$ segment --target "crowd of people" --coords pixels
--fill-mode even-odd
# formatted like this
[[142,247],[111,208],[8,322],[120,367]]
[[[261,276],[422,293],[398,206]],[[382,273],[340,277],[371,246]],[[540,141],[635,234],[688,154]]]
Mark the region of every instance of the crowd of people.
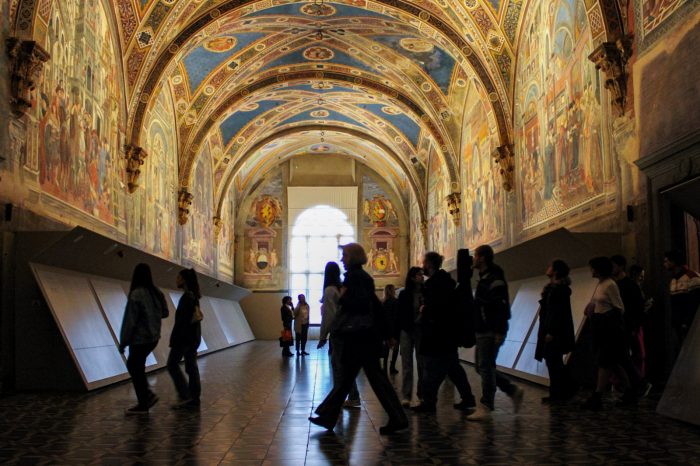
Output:
[[[408,427],[405,409],[429,415],[435,413],[439,388],[448,377],[462,398],[453,408],[464,411],[469,421],[489,421],[495,408],[495,394],[498,388],[510,398],[514,412],[518,412],[525,392],[496,368],[498,353],[507,336],[511,314],[509,293],[504,271],[494,261],[494,250],[488,245],[477,247],[472,258],[468,250],[457,251],[457,282],[442,267],[443,258],[436,252],[425,253],[421,267],[411,267],[398,297],[394,285],[385,286],[383,303],[375,296],[373,279],[362,269],[367,257],[359,243],[343,246],[343,261],[346,271],[345,280],[340,284],[339,266],[332,262],[326,265],[320,347],[330,340],[334,387],[309,420],[329,430],[334,428],[342,406],[359,406],[359,399],[355,379],[360,369],[364,369],[371,387],[389,416],[389,422],[379,430],[385,435]],[[581,405],[582,409],[601,410],[604,394],[612,388],[621,393],[617,406],[634,406],[639,397],[647,395],[651,387],[645,376],[645,352],[643,324],[653,301],[643,293],[644,270],[638,266],[631,266],[628,275],[626,258],[618,255],[610,257],[595,257],[588,262],[597,285],[584,314],[593,340],[593,361],[596,367],[595,390]],[[566,359],[576,346],[572,309],[570,269],[566,262],[556,259],[546,267],[548,281],[541,293],[535,358],[546,363],[550,380],[549,394],[541,399],[542,403],[565,403],[573,399],[578,387],[569,372]],[[670,291],[673,325],[681,345],[700,301],[700,277],[683,265],[682,256],[668,251],[663,264],[672,276]],[[475,347],[475,369],[481,379],[481,396],[477,401],[458,355],[459,347]],[[398,373],[396,363],[399,352],[401,356],[401,386],[395,391],[388,376]],[[476,287],[472,287],[473,272],[478,273]]]

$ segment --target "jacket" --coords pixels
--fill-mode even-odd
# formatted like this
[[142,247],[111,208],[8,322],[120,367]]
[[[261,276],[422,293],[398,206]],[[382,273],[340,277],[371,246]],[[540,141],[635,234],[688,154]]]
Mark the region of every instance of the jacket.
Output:
[[339,301],[339,308],[330,330],[331,334],[341,335],[345,334],[353,327],[359,329],[362,334],[362,338],[370,338],[376,341],[389,339],[388,325],[382,312],[381,303],[376,295],[374,281],[370,275],[357,265],[346,272],[343,287]]
[[130,292],[124,314],[120,334],[120,348],[135,345],[143,345],[155,343],[160,339],[161,325],[161,319],[167,317],[169,313],[164,296],[158,289],[151,290],[141,287]]
[[287,305],[282,305],[280,310],[283,327],[285,329],[291,330],[292,326],[293,316],[293,310],[286,306]]
[[456,283],[447,272],[441,269],[434,273],[425,283],[423,289],[424,305],[420,321],[421,335],[420,354],[434,356],[448,355],[457,350],[457,339],[459,332],[458,326],[459,318],[457,307]]
[[492,264],[487,270],[480,274],[480,279],[477,285],[474,298],[475,302],[475,329],[476,333],[487,333],[492,332],[501,335],[506,335],[508,330],[508,322],[511,316],[510,309],[510,303],[507,283],[503,271],[499,266]]
[[330,285],[324,289],[323,302],[321,312],[320,340],[327,340],[331,327],[338,311],[338,303],[340,296],[340,291],[336,286]]
[[191,322],[195,311],[195,307],[199,305],[199,301],[192,292],[188,291],[181,296],[175,314],[175,320],[170,339],[170,347],[187,347],[194,346],[199,347],[201,340],[201,322]]
[[395,328],[398,314],[398,298],[387,298],[382,304],[382,310],[387,327],[387,330],[391,336],[395,337],[397,332]]
[[[415,331],[415,323],[418,313],[414,306],[414,292],[404,289],[399,294],[396,316],[392,326],[394,339],[399,339],[401,330],[411,334]],[[419,290],[415,292],[419,294],[420,299],[422,300],[422,294]]]
[[625,277],[616,281],[624,307],[624,318],[626,328],[630,331],[637,330],[641,327],[644,315],[644,299],[641,288],[635,281],[628,277]]
[[474,299],[470,281],[466,281],[458,284],[456,289],[458,320],[458,335],[457,339],[458,345],[469,349],[475,345],[475,326]]
[[[554,284],[550,283],[543,288],[540,304],[538,336],[535,355],[535,359],[539,361],[546,357],[553,356],[559,357],[574,350],[575,339],[570,299],[571,291],[568,283],[560,283]],[[544,340],[547,334],[553,337],[552,341],[548,343]]]

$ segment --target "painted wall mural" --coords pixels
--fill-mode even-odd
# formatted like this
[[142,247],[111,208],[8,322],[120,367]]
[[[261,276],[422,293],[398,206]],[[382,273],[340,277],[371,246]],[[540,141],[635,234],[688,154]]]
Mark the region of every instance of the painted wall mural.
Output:
[[463,157],[461,163],[462,193],[462,223],[464,230],[464,243],[470,250],[482,244],[497,244],[504,237],[505,197],[500,182],[499,168],[491,156],[498,143],[496,126],[490,122],[494,119],[488,117],[486,108],[476,86],[472,83],[466,110],[465,125],[463,131]]
[[428,228],[428,249],[435,251],[444,256],[443,268],[448,269],[455,267],[456,249],[456,227],[447,210],[446,199],[450,192],[450,183],[447,168],[431,145],[429,160],[428,196],[427,208]]
[[378,181],[367,175],[362,175],[362,236],[364,245],[367,251],[368,259],[368,271],[377,279],[399,277],[401,273],[400,259],[401,255],[401,250],[399,238],[399,218],[394,204],[387,193],[380,185]]
[[221,214],[222,225],[217,242],[217,253],[218,275],[222,278],[233,279],[233,264],[235,241],[234,231],[235,213],[235,194],[234,190],[229,190],[223,203]]
[[144,147],[148,154],[142,172],[141,188],[136,193],[144,198],[142,214],[136,218],[146,218],[142,223],[146,249],[155,254],[174,260],[178,259],[177,248],[177,158],[175,124],[173,116],[173,103],[168,87],[162,89],[154,106],[151,110],[148,122]]
[[240,268],[235,277],[242,277],[242,284],[247,287],[258,289],[279,289],[285,286],[286,280],[284,261],[284,251],[286,247],[286,211],[284,202],[285,196],[283,169],[279,167],[272,171],[255,191],[249,194],[250,203],[243,207],[238,215],[243,219],[242,237],[239,241],[243,247],[237,250],[241,258],[236,263]]
[[425,240],[423,236],[423,231],[420,219],[420,210],[418,201],[412,191],[410,194],[409,217],[409,239],[410,243],[409,264],[412,266],[420,266],[422,258],[425,253]]
[[650,33],[682,6],[689,2],[686,0],[639,0],[638,8],[641,8],[641,15],[643,31],[645,36]]
[[553,3],[541,1],[529,8],[523,24],[522,45],[519,50],[515,92],[516,98],[515,118],[517,167],[520,217],[524,230],[566,213],[591,201],[608,189],[615,188],[608,183],[613,176],[610,157],[606,157],[604,148],[601,85],[595,66],[586,58],[593,51],[583,1],[559,0]]
[[184,263],[191,265],[196,269],[212,274],[216,269],[214,250],[213,226],[212,222],[213,214],[213,179],[211,155],[209,145],[205,144],[197,159],[196,166],[191,184],[190,191],[194,196],[190,211],[189,221],[183,227],[182,258]]
[[[51,55],[38,84],[34,109],[36,121],[39,183],[39,189],[48,207],[60,209],[60,215],[72,221],[79,221],[84,217],[70,211],[75,208],[113,227],[124,217],[123,185],[124,173],[119,158],[119,128],[123,121],[123,97],[118,71],[115,32],[111,30],[101,2],[72,0],[52,2],[47,24],[37,17],[37,27],[46,27],[44,47]],[[57,213],[47,212],[52,217]]]

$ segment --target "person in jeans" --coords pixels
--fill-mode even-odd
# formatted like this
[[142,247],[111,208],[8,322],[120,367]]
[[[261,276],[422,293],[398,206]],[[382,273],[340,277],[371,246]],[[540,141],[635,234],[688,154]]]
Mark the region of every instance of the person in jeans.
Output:
[[541,295],[539,317],[538,335],[535,355],[535,359],[539,361],[545,360],[548,369],[550,382],[549,391],[549,396],[542,398],[542,403],[549,403],[567,400],[572,396],[572,384],[562,357],[574,349],[575,339],[570,299],[571,293],[569,271],[569,267],[563,260],[554,260],[547,268],[546,274],[550,281],[544,288]]
[[[179,397],[179,402],[172,407],[198,407],[200,403],[201,386],[197,360],[197,350],[201,342],[201,323],[196,313],[201,295],[195,269],[182,269],[176,277],[176,286],[184,291],[178,303],[175,315],[175,321],[170,339],[170,351],[167,362],[167,368],[172,378]],[[184,356],[185,370],[188,375],[188,382],[186,382],[179,365]]]
[[157,345],[160,338],[161,324],[161,319],[167,317],[169,312],[162,292],[154,285],[150,268],[147,264],[141,263],[134,268],[131,284],[120,333],[119,351],[123,354],[128,346],[127,368],[131,377],[138,401],[137,405],[127,409],[125,414],[148,414],[149,409],[158,401],[158,397],[149,388],[145,373],[145,365],[147,357]]
[[[337,263],[333,262],[328,262],[325,267],[324,276],[324,287],[321,312],[321,322],[319,343],[317,345],[317,349],[323,348],[328,340],[331,327],[338,312],[341,286],[340,269]],[[330,355],[334,385],[342,376],[341,367],[341,362],[343,346],[342,340],[335,339],[331,333]],[[361,402],[359,392],[355,381],[353,381],[348,397],[344,404],[345,407],[352,408],[361,407]]]
[[507,283],[502,269],[494,263],[494,251],[489,245],[481,245],[474,252],[474,267],[479,273],[479,280],[476,288],[475,297],[476,369],[482,380],[482,396],[476,411],[466,418],[472,421],[481,421],[490,419],[494,407],[495,393],[497,388],[507,394],[513,402],[514,412],[518,411],[523,399],[523,390],[516,386],[506,377],[496,370],[496,362],[499,350],[505,339],[508,329],[508,322],[510,318],[510,303]]
[[296,357],[308,355],[310,354],[305,351],[308,335],[309,323],[309,317],[310,309],[304,294],[298,294],[298,303],[294,310],[295,345]]
[[363,369],[372,389],[389,417],[389,422],[378,430],[381,435],[390,434],[408,427],[408,421],[397,396],[387,376],[381,369],[379,360],[381,355],[382,345],[390,336],[381,309],[381,304],[375,293],[374,279],[361,268],[367,261],[367,256],[362,246],[357,243],[350,243],[342,246],[342,261],[346,271],[339,302],[340,309],[335,318],[330,333],[342,346],[340,361],[341,368],[331,391],[315,411],[318,416],[308,418],[311,423],[333,431],[344,402],[360,370]]
[[461,328],[456,283],[442,267],[443,257],[436,252],[429,252],[424,255],[423,264],[423,272],[427,278],[423,287],[424,303],[420,311],[421,342],[419,351],[423,359],[424,371],[423,402],[411,409],[415,412],[424,413],[432,413],[436,411],[438,389],[448,375],[459,391],[462,401],[457,407],[474,406],[474,397],[465,372],[458,359],[458,341]]
[[423,365],[419,352],[419,335],[416,321],[420,314],[420,308],[423,303],[422,287],[424,279],[422,267],[411,267],[407,274],[404,288],[399,294],[397,316],[393,326],[394,332],[394,338],[399,340],[402,370],[402,385],[401,389],[402,397],[401,405],[405,407],[410,407],[413,390],[413,362],[415,349],[417,364],[417,398],[422,401],[423,397],[422,388]]

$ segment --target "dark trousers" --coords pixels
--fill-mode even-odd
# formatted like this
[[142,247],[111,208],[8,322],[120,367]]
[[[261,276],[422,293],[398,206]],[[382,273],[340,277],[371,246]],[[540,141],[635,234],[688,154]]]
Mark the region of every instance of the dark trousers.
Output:
[[151,391],[148,385],[145,373],[145,365],[147,357],[157,345],[157,341],[152,343],[140,345],[129,345],[129,354],[127,360],[127,369],[130,374],[139,405],[143,407],[147,407]]
[[[332,369],[334,386],[338,380],[342,380],[343,375],[342,370],[342,353],[344,348],[343,341],[335,339],[331,334],[330,342],[332,342],[332,348],[330,348],[330,358]],[[353,380],[348,396],[348,399],[352,401],[359,401],[360,397],[356,382]]]
[[382,357],[382,362],[383,368],[386,372],[388,368],[389,355],[391,352],[390,368],[394,371],[396,367],[396,363],[399,353],[399,346],[397,343],[392,350],[388,345],[384,348],[384,353]]
[[497,356],[500,348],[506,336],[493,333],[476,334],[476,359],[477,363],[476,368],[482,380],[482,394],[481,403],[491,409],[494,409],[495,392],[497,388],[511,397],[516,391],[516,386],[506,377],[496,370],[496,364]]
[[[200,376],[197,363],[197,349],[199,344],[196,345],[171,347],[167,363],[167,368],[173,381],[179,397],[182,400],[192,399],[193,400],[199,400],[201,392],[201,387]],[[184,358],[185,364],[185,371],[188,376],[189,381],[186,381],[178,363]]]
[[457,349],[453,353],[437,356],[423,355],[424,373],[423,398],[423,404],[435,407],[437,400],[438,389],[446,377],[449,377],[458,390],[462,400],[468,401],[472,401],[474,398],[466,373],[459,361]]
[[297,353],[299,353],[301,347],[301,352],[305,352],[306,343],[307,343],[309,324],[301,324],[301,332],[295,332],[295,348]]
[[381,349],[378,342],[374,341],[370,336],[360,335],[345,336],[335,339],[342,341],[343,347],[341,354],[339,371],[331,391],[315,411],[320,417],[331,422],[336,422],[341,411],[343,405],[360,370],[363,369],[372,389],[384,409],[389,415],[390,423],[408,423],[407,418],[398,398],[386,374],[380,367],[379,358]]
[[569,377],[568,370],[563,361],[563,355],[555,352],[546,352],[544,357],[548,370],[550,382],[549,392],[550,394],[550,398],[557,399],[566,399],[572,395],[572,385]]

